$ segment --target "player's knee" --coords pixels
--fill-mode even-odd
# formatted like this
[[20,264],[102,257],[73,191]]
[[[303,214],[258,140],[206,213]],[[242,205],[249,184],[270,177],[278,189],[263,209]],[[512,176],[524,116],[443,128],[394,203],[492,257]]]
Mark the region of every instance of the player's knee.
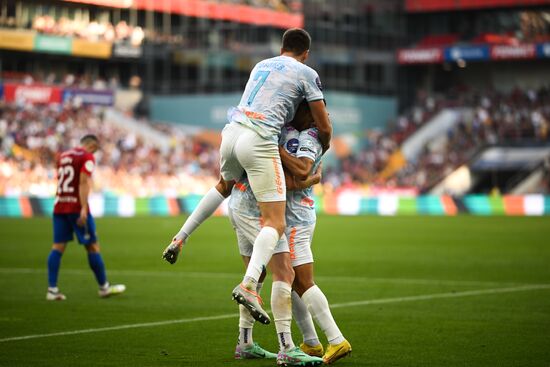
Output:
[[304,279],[299,277],[295,277],[292,287],[297,292],[300,297],[310,288],[314,286],[314,284],[313,280],[309,279]]
[[281,270],[281,275],[280,275],[283,281],[287,282],[289,284],[293,284],[295,274],[294,270],[289,262],[288,264],[285,263]]
[[281,262],[283,263],[278,263],[274,266],[271,267],[273,281],[280,281],[285,282],[289,284],[293,284],[295,274],[290,262]]
[[280,237],[281,236],[284,234],[286,227],[286,222],[283,218],[283,221],[276,226],[278,227],[275,227]]
[[265,226],[268,226],[274,228],[278,233],[278,234],[280,238],[283,234],[286,228],[286,223],[284,219],[282,221],[278,220],[273,220],[265,221]]
[[60,244],[56,243],[52,245],[52,249],[62,253],[64,253],[65,249],[65,245],[64,244]]
[[98,243],[94,243],[86,246],[86,251],[89,253],[98,253],[100,252],[100,248]]

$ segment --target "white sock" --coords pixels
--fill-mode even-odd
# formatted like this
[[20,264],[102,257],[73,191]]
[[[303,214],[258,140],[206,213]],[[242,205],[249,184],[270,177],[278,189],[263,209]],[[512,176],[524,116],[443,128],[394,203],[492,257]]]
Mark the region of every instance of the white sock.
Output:
[[185,222],[179,231],[174,237],[185,241],[206,219],[210,217],[224,200],[225,199],[216,188],[211,188],[207,193],[200,201],[198,205]]
[[308,310],[305,304],[298,294],[294,291],[292,291],[292,314],[295,321],[297,325],[303,336],[304,343],[310,346],[316,346],[320,344],[311,315]]
[[238,346],[244,347],[249,346],[253,344],[253,340],[252,335],[253,328],[244,328],[240,327],[239,330]]
[[291,285],[285,282],[279,281],[272,282],[271,306],[275,324],[276,330],[281,351],[287,351],[295,347],[291,335],[292,306],[291,305]]
[[307,306],[309,311],[317,323],[321,328],[325,334],[330,344],[336,344],[340,343],[344,340],[343,336],[334,320],[330,310],[327,298],[318,286],[315,285],[310,288],[302,295],[302,299]]
[[262,272],[271,259],[276,245],[279,239],[279,233],[272,227],[265,226],[261,230],[254,243],[252,255],[243,281],[246,285],[246,278],[252,279],[257,282]]
[[[252,345],[253,341],[252,332],[255,321],[255,319],[251,316],[249,311],[243,306],[239,304],[239,316],[240,314],[239,323],[239,333],[238,344],[241,346],[245,346]],[[259,295],[263,286],[263,283],[257,283],[256,291]]]

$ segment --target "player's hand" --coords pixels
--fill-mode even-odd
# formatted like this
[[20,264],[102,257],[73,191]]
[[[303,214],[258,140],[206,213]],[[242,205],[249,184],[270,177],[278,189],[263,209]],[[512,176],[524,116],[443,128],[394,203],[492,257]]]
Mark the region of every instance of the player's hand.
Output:
[[184,242],[183,240],[174,238],[171,243],[171,244],[167,246],[163,253],[162,258],[171,264],[174,264],[177,260],[178,256],[181,251]]
[[322,178],[322,170],[323,162],[320,162],[318,167],[317,168],[315,172],[315,174],[320,176],[321,180]]
[[82,227],[83,226],[85,226],[87,222],[88,213],[87,208],[82,208],[80,212],[80,215],[78,219],[77,220],[77,224]]

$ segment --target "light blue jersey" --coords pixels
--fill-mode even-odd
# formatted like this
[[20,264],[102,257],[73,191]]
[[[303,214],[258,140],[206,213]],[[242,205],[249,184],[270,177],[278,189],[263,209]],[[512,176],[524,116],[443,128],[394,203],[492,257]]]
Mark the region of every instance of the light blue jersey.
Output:
[[[316,215],[313,196],[313,188],[310,187],[302,190],[287,191],[286,216],[286,220],[287,226],[303,226],[315,224],[316,220]],[[312,169],[312,173],[319,167],[323,153],[322,146],[318,138],[318,131],[314,128],[310,128],[299,133],[297,141],[294,138],[287,135],[284,147],[290,153],[298,158],[308,158],[314,162]]]
[[253,68],[240,102],[238,106],[228,110],[228,122],[236,122],[244,125],[256,131],[262,138],[273,141],[278,142],[282,127],[293,118],[298,105],[305,99],[309,102],[324,99],[321,84],[317,71],[291,57],[285,56],[278,56],[260,62]]
[[[322,153],[322,147],[317,136],[317,130],[313,128],[299,132],[291,126],[286,126],[283,130],[280,142],[287,152],[299,158],[305,157],[314,161],[313,172],[317,169],[321,161]],[[287,191],[286,220],[287,226],[306,225],[310,225],[316,223],[316,216],[311,187],[303,190]],[[260,211],[257,202],[251,189],[248,178],[244,177],[236,183],[232,190],[229,205],[232,210],[253,218],[260,218]]]

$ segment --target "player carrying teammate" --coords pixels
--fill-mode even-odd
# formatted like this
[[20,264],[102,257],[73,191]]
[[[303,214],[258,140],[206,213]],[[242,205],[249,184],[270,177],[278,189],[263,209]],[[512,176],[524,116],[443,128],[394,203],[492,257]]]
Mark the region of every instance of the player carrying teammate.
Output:
[[[277,270],[292,266],[296,274],[293,285],[292,300],[292,312],[304,338],[304,343],[300,346],[301,350],[312,356],[322,357],[325,363],[329,364],[351,353],[351,345],[344,338],[333,318],[325,295],[313,281],[313,258],[311,247],[316,218],[311,185],[321,180],[313,172],[319,169],[323,152],[317,136],[317,130],[312,127],[313,120],[307,104],[302,103],[298,109],[292,125],[283,129],[280,149],[283,166],[288,170],[287,181],[290,187],[287,193],[286,216],[287,227],[286,234],[287,242],[280,239],[271,262],[277,261],[277,266],[269,264],[273,274],[273,289],[282,285]],[[252,242],[261,228],[260,213],[247,178],[243,177],[233,188],[229,205],[231,220],[237,235],[239,250],[246,264],[252,250]],[[257,358],[270,355],[252,340],[253,319],[241,309],[239,325],[239,343],[236,350],[236,358]],[[290,316],[287,320],[275,320],[281,349],[278,356],[278,361],[285,362],[288,357],[292,358],[292,352],[288,352],[286,344],[294,347],[290,333]],[[329,343],[326,354],[318,338],[312,320],[312,315],[325,334]],[[275,301],[271,308],[288,307],[286,314],[290,314],[290,305],[280,305]]]
[[65,250],[67,242],[72,241],[75,233],[80,244],[84,245],[88,254],[88,259],[90,267],[94,273],[99,286],[99,296],[104,297],[119,294],[125,291],[125,285],[110,285],[106,277],[105,268],[97,240],[94,219],[89,211],[88,196],[92,186],[92,175],[95,165],[94,153],[99,149],[99,139],[94,135],[86,135],[80,140],[81,146],[64,152],[60,155],[57,163],[58,185],[54,208],[53,220],[54,242],[48,258],[48,281],[49,285],[46,300],[65,300],[66,296],[59,292],[57,281],[61,258]]
[[[163,254],[164,258],[173,263],[187,238],[203,221],[211,215],[224,199],[223,193],[246,172],[254,195],[258,202],[264,223],[263,227],[255,240],[252,256],[242,283],[233,289],[233,298],[239,303],[244,305],[255,319],[266,324],[270,322],[270,318],[261,306],[261,300],[256,291],[259,277],[270,260],[276,245],[285,229],[285,216],[286,194],[285,180],[278,150],[278,142],[282,127],[293,118],[297,106],[305,98],[309,105],[318,127],[320,140],[324,150],[328,149],[332,132],[332,128],[324,104],[319,77],[315,71],[304,64],[308,57],[311,39],[308,33],[301,29],[290,29],[283,34],[281,56],[260,61],[252,71],[239,105],[228,113],[229,122],[222,131],[221,158],[221,179],[217,186],[210,190],[195,209]],[[275,298],[291,300],[291,286],[278,289]],[[276,320],[280,316],[273,310]]]

